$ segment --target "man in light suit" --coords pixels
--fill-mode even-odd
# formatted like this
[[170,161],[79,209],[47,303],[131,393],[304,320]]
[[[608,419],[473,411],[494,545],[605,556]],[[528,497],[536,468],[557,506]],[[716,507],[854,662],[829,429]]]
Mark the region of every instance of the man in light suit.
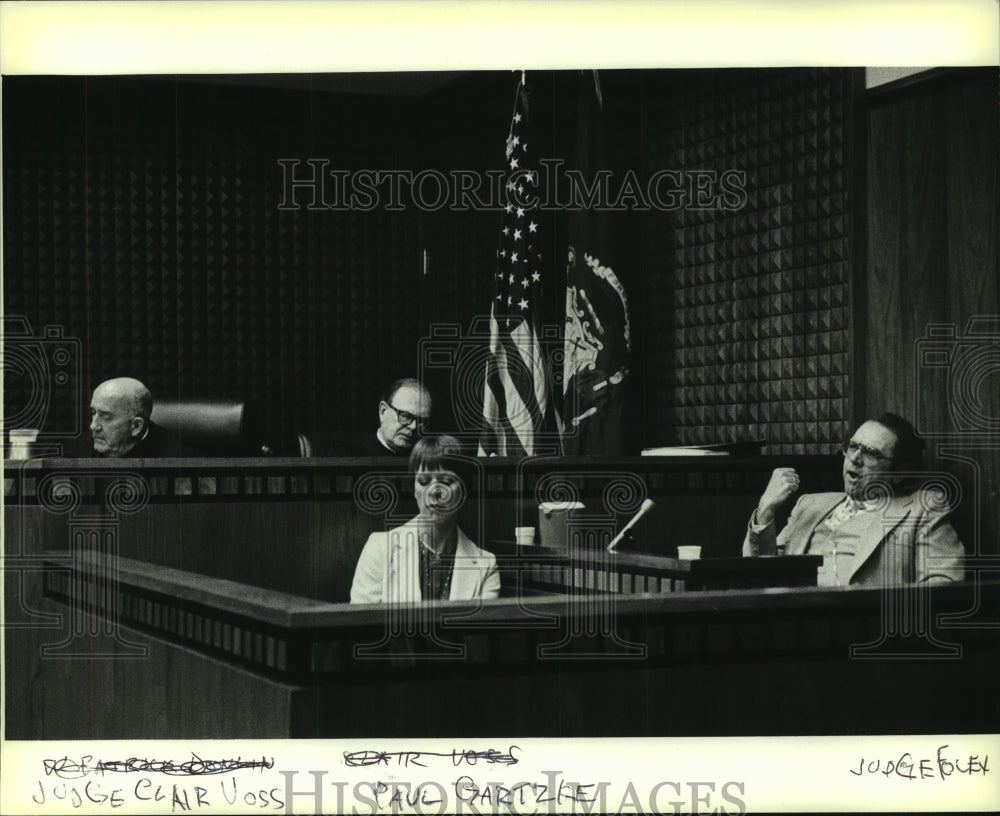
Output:
[[776,468],[752,518],[742,547],[745,556],[778,554],[821,554],[825,561],[818,580],[821,585],[857,585],[878,587],[911,583],[944,583],[963,579],[963,547],[946,517],[950,510],[940,490],[913,489],[908,483],[921,468],[923,444],[907,420],[887,412],[862,424],[844,446],[844,493],[805,494],[798,499],[781,534],[775,534],[775,511],[799,489],[799,477],[793,468]]

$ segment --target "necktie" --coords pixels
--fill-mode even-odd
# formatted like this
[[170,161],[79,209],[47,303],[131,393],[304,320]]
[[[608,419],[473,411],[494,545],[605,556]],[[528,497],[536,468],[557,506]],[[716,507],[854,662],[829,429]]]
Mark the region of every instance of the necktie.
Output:
[[855,517],[860,510],[858,503],[848,496],[843,503],[838,505],[826,520],[825,524],[830,531],[835,531],[846,522]]

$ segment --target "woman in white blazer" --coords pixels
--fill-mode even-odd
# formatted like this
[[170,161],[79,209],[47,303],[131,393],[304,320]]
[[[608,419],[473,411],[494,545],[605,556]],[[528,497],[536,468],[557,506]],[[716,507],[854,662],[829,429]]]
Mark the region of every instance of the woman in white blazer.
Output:
[[418,516],[394,530],[372,534],[366,543],[357,564],[350,595],[350,603],[413,603],[425,600],[461,600],[498,598],[500,589],[500,579],[494,555],[476,546],[458,527],[456,517],[466,497],[466,479],[463,475],[469,464],[461,460],[461,445],[453,436],[424,437],[415,445],[410,457],[410,470],[414,478],[414,493],[419,511]]

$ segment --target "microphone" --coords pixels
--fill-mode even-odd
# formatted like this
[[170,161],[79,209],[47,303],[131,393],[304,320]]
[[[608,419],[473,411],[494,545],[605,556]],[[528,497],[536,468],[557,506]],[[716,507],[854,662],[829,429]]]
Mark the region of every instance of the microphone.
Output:
[[650,499],[646,498],[643,502],[640,508],[636,514],[613,540],[608,544],[607,551],[610,553],[613,549],[620,541],[628,530],[638,522],[644,515],[655,507],[655,503]]

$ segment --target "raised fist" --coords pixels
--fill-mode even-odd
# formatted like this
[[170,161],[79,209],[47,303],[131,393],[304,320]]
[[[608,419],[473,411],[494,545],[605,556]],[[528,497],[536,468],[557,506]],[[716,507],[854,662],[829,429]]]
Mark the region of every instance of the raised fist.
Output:
[[778,468],[773,471],[772,476],[758,504],[756,519],[758,524],[765,525],[773,521],[776,509],[786,502],[799,488],[799,476],[793,468]]

